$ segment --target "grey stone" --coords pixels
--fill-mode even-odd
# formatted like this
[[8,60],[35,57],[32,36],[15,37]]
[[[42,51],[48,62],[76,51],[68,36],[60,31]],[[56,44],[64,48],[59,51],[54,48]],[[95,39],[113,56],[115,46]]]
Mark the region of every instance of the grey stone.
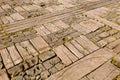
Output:
[[43,64],[39,64],[35,66],[26,71],[26,74],[29,76],[34,76],[40,74],[42,73],[40,72],[42,72],[46,69],[41,65]]
[[31,67],[38,63],[39,62],[38,57],[33,57],[25,61],[28,63],[29,67]]
[[41,73],[41,79],[43,80],[49,77],[50,75],[50,74],[47,70]]
[[35,73],[34,68],[34,67],[26,71],[26,74],[29,76],[34,76]]
[[19,76],[24,76],[25,74],[25,72],[21,72],[20,74],[19,72]]
[[29,68],[29,64],[26,62],[21,63],[23,64],[24,68],[24,70],[28,69]]
[[35,71],[35,75],[41,74],[41,71],[42,73],[45,69],[42,64],[39,64],[35,66],[35,70],[33,71]]

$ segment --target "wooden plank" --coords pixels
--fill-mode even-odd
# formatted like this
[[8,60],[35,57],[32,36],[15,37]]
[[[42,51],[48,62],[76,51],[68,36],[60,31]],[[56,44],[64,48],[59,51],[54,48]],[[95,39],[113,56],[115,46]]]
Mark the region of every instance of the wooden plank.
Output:
[[117,54],[114,53],[110,50],[106,48],[105,48],[103,49],[98,50],[82,59],[81,59],[75,63],[74,63],[68,67],[62,70],[55,74],[54,74],[47,79],[45,80],[78,80],[88,74],[92,71],[94,70],[107,61],[112,57]]
[[10,16],[6,16],[6,19],[11,23],[15,22],[14,21]]
[[15,47],[16,46],[11,46],[7,48],[10,54],[15,65],[21,62],[22,60],[21,56],[20,56]]
[[31,55],[34,56],[38,55],[38,53],[29,42],[30,41],[23,41],[25,42],[21,42],[21,45],[26,48],[27,52]]
[[72,62],[74,62],[78,60],[78,58],[73,54],[64,46],[63,47],[62,45],[61,50],[63,50],[64,54],[65,54],[70,58]]
[[11,9],[11,6],[9,4],[5,4],[5,5],[0,6],[5,10]]
[[39,5],[39,9],[37,5],[37,7],[34,5],[23,5],[22,8],[23,8],[27,11],[34,11],[40,9],[41,7]]
[[117,40],[107,45],[108,48],[112,49],[119,45],[120,43],[120,39]]
[[51,23],[47,23],[43,25],[49,30],[49,31],[53,33],[54,32],[58,31],[60,29],[53,24]]
[[74,40],[71,41],[71,42],[79,51],[80,52],[85,55],[89,54],[90,53],[86,50],[81,46],[79,46],[81,45]]
[[57,46],[59,47],[54,48],[54,50],[57,55],[62,61],[65,65],[68,65],[72,63],[72,62],[64,52],[61,48],[63,47],[61,46]]
[[110,80],[114,78],[118,75],[119,75],[120,72],[110,61],[106,63],[96,70],[88,75],[87,77],[91,80],[93,79],[96,80]]
[[[100,7],[104,5],[107,5],[112,3],[115,2],[120,1],[118,0],[111,1],[107,0],[103,0],[93,3],[89,3],[81,4],[75,7],[68,9],[62,10],[64,11],[60,11],[53,13],[47,14],[42,16],[36,17],[33,19],[29,19],[17,22],[13,23],[14,24],[10,24],[6,25],[8,24],[4,25],[5,26],[8,28],[9,27],[14,27],[22,25],[29,23],[32,23],[30,22],[35,23],[36,23],[36,20],[39,20],[44,21],[42,20],[48,18],[56,16],[60,15],[58,16],[65,14],[70,15],[72,14],[70,13],[81,11],[82,13],[81,8],[85,8],[85,9],[90,7],[91,5],[96,7],[91,8],[90,10],[93,9]],[[98,6],[96,6],[97,4]],[[103,3],[104,3],[104,4],[103,5]],[[88,4],[89,4],[89,5],[88,6]],[[99,4],[100,5],[98,5],[98,4]],[[86,5],[87,5],[87,6],[86,7]],[[70,14],[68,14],[68,13],[69,13]]]
[[46,7],[45,9],[53,13],[54,12],[55,12],[54,6],[48,6],[50,7]]
[[63,10],[66,8],[62,5],[59,5],[55,6],[55,8],[56,11]]
[[0,53],[2,57],[4,65],[5,65],[6,69],[8,69],[14,66],[14,65],[10,56],[10,55],[6,49],[2,49],[1,51],[0,49]]
[[87,34],[88,33],[89,33],[96,30],[97,29],[105,25],[103,24],[91,19],[89,19],[89,20],[81,22],[80,25],[83,27],[85,27],[83,28],[88,30]]
[[52,23],[61,28],[66,28],[71,27],[65,23],[61,20],[56,20],[58,21],[55,21]]
[[0,13],[4,12],[4,11],[0,6]]
[[42,26],[38,26],[34,28],[37,32],[39,35],[44,36],[48,34],[50,34],[50,30],[49,32],[45,27],[41,25]]
[[10,80],[5,69],[1,70],[0,71],[0,80]]
[[40,37],[36,37],[36,38],[30,40],[31,42],[37,50],[41,53],[50,49],[49,45],[47,44],[43,38],[39,36]]
[[83,27],[78,23],[73,23],[72,22],[71,27],[76,30],[85,35],[85,34],[89,33],[89,30]]
[[84,48],[90,52],[92,52],[98,49],[99,49],[99,47],[95,45],[95,44],[85,37],[86,36],[81,35],[81,36],[75,39],[78,43],[82,45]]
[[17,12],[19,12],[26,11],[20,6],[18,6],[14,8]]
[[92,13],[85,13],[89,18],[98,20],[99,21],[102,23],[104,23],[104,24],[109,26],[115,29],[120,30],[120,29],[119,25],[107,20],[108,19],[102,18],[101,17],[96,15]]
[[85,77],[81,79],[78,80],[89,80],[89,78]]
[[[67,57],[68,55],[68,57],[72,62],[76,62],[74,61],[78,60],[78,58],[68,50],[65,46],[62,45],[58,47],[61,51],[60,53],[64,53]],[[59,54],[59,53],[58,52],[58,54]]]
[[10,15],[14,20],[23,20],[25,18],[18,13],[14,13]]
[[1,19],[4,24],[5,24],[9,23],[9,19],[8,21],[7,18],[4,16],[2,16]]
[[83,58],[83,54],[78,51],[71,43],[67,43],[65,44],[68,49],[70,49],[70,51],[80,59],[82,56]]
[[29,55],[29,54],[26,49],[26,47],[22,47],[24,46],[20,43],[19,43],[15,44],[15,45],[20,54],[23,58],[25,60],[31,58],[33,56]]

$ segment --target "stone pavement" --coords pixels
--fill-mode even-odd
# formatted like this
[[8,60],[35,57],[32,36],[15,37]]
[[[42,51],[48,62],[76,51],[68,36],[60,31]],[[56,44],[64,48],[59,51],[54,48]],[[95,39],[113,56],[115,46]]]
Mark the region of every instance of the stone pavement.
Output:
[[0,80],[120,80],[120,23],[120,1],[118,0],[61,0],[0,0]]

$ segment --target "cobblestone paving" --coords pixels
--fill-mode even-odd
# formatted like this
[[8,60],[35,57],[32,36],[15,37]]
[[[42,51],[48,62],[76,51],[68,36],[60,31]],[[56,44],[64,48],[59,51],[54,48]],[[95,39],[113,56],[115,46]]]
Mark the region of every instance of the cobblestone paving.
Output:
[[0,80],[120,80],[120,28],[119,11],[120,1],[118,0],[63,0],[7,0],[0,0]]

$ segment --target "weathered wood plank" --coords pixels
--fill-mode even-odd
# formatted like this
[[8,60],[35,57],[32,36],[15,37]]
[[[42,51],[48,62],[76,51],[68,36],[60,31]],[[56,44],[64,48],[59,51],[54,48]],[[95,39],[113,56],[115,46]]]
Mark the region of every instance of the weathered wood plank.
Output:
[[7,48],[10,54],[15,65],[21,62],[22,60],[21,56],[20,56],[15,47],[16,46],[11,46]]
[[9,53],[8,53],[7,49],[2,49],[1,51],[0,49],[0,53],[2,57],[4,64],[6,68],[7,69],[13,67],[14,65],[11,58]]
[[71,42],[79,51],[80,52],[85,55],[89,54],[90,53],[86,50],[81,46],[79,46],[81,45],[74,40],[71,41]]
[[26,49],[26,47],[23,47],[23,45],[19,43],[15,44],[15,45],[20,54],[24,60],[31,58],[33,56],[29,55],[29,54]]
[[50,49],[49,45],[47,44],[43,38],[39,36],[40,37],[37,37],[33,39],[30,40],[30,41],[39,52],[41,53]]
[[10,80],[5,69],[1,70],[0,71],[0,80]]
[[96,80],[110,80],[114,78],[118,75],[119,75],[120,72],[110,61],[106,63],[96,70],[88,75],[87,77],[91,80],[93,79]]
[[[105,48],[103,49],[98,50],[82,59],[70,66],[55,74],[51,76],[47,79],[45,80],[77,80],[81,78],[95,69],[107,61],[113,56],[116,55],[116,54],[112,52],[112,51]],[[80,74],[79,76],[77,75]]]
[[65,44],[68,49],[70,49],[70,51],[80,59],[82,56],[83,58],[83,54],[78,51],[71,43],[67,43]]
[[34,56],[38,55],[38,53],[29,42],[30,41],[23,41],[25,42],[21,42],[21,44],[25,49],[26,47],[26,49],[29,54],[30,55]]
[[95,44],[85,37],[85,36],[82,35],[75,40],[80,44],[87,50],[90,52],[92,52],[98,49],[99,49],[99,47],[95,45]]
[[62,46],[58,46],[58,47],[54,49],[54,50],[57,55],[62,61],[64,64],[68,65],[72,63],[72,62],[64,52],[61,48],[62,48]]

